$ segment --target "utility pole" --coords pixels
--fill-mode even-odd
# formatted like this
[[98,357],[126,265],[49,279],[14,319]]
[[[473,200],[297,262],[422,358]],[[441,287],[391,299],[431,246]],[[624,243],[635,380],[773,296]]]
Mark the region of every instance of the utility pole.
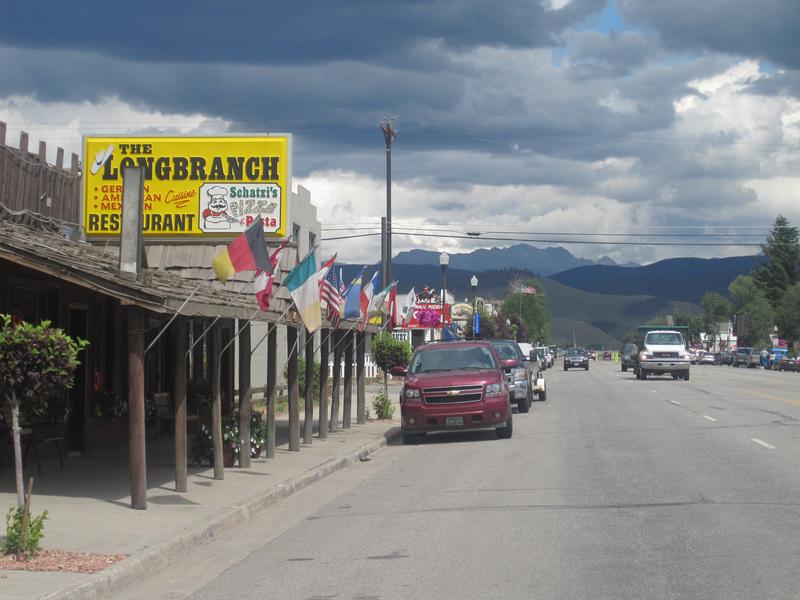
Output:
[[388,285],[391,279],[392,238],[391,217],[392,213],[391,204],[391,154],[393,141],[395,140],[397,133],[394,127],[393,120],[387,118],[382,121],[380,128],[384,135],[386,147],[386,211],[385,224],[382,228],[382,281],[384,286]]

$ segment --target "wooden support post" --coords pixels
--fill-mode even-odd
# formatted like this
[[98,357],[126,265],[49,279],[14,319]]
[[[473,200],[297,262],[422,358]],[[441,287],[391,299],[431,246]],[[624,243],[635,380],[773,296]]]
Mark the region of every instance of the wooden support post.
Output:
[[267,363],[266,382],[267,388],[266,392],[267,412],[266,451],[265,458],[274,458],[276,443],[275,439],[276,431],[275,422],[277,371],[277,324],[270,324],[267,339]]
[[145,342],[144,325],[144,316],[140,308],[132,306],[128,308],[128,392],[129,414],[129,458],[131,501],[131,508],[143,510],[147,508],[146,457],[145,434],[145,411],[144,350]]
[[64,160],[64,149],[61,147],[57,147],[56,162],[56,166],[59,170],[63,170]]
[[20,153],[25,160],[28,160],[29,135],[26,131],[21,131],[20,136],[19,147]]
[[239,464],[240,468],[251,468],[250,442],[251,433],[250,426],[252,389],[251,382],[251,328],[249,322],[241,327],[238,339],[239,349],[239,404],[240,426],[240,437]]
[[299,400],[298,361],[298,349],[297,345],[298,333],[297,327],[287,326],[287,349],[289,353],[287,368],[287,374],[289,422],[289,451],[300,451]]
[[175,492],[187,492],[187,371],[186,367],[187,363],[188,334],[187,321],[182,318],[177,318],[173,325],[174,335],[173,395],[175,408],[174,421],[175,480]]
[[353,341],[354,333],[350,331],[346,331],[345,336],[343,357],[344,361],[344,367],[343,414],[342,429],[349,429],[351,426],[353,379],[353,356],[354,346]]
[[0,121],[0,145],[5,146],[6,144],[7,125],[4,121]]
[[332,338],[334,347],[332,373],[332,395],[330,425],[330,429],[332,433],[336,433],[339,428],[339,415],[340,403],[341,381],[342,338],[342,332],[336,329]]
[[328,371],[329,343],[328,330],[322,329],[320,333],[321,340],[320,353],[320,377],[319,410],[319,437],[322,441],[327,438],[328,428]]
[[303,432],[303,444],[312,444],[314,411],[314,385],[313,381],[314,367],[314,334],[309,333],[306,329],[305,334],[305,379],[304,383],[305,395],[305,408]]
[[39,143],[39,147],[38,156],[40,160],[43,164],[46,164],[47,149],[46,148],[46,141],[40,141]]
[[357,397],[357,423],[362,424],[366,423],[366,409],[365,386],[365,367],[366,335],[365,331],[356,333],[356,375]]
[[219,325],[215,323],[209,336],[208,353],[209,366],[211,373],[212,425],[214,479],[220,480],[224,479],[224,467],[223,452],[221,404],[221,361],[219,356],[221,335]]

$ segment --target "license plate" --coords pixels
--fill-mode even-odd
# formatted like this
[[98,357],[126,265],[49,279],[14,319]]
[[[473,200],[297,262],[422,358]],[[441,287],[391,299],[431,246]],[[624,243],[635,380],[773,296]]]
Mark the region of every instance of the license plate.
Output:
[[459,417],[446,417],[445,422],[446,426],[463,426],[464,421],[462,416],[457,416]]

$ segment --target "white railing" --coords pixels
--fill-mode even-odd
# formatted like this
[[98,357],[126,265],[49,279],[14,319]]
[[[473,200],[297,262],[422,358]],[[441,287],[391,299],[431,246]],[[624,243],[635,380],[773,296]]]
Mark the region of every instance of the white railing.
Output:
[[[374,361],[370,353],[365,353],[364,357],[365,371],[365,378],[375,378],[382,377],[383,372],[378,367]],[[340,366],[340,376],[344,378],[344,360]],[[333,374],[333,362],[329,360],[329,373]],[[354,378],[355,376],[355,365],[354,367]]]

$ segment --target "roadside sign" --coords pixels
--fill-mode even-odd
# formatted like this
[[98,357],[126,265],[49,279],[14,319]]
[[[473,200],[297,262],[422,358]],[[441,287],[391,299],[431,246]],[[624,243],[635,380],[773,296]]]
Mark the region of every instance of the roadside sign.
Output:
[[122,169],[134,165],[145,168],[142,230],[146,238],[181,240],[230,238],[244,232],[260,215],[265,235],[276,238],[285,237],[287,229],[287,203],[291,190],[291,135],[201,137],[197,136],[156,136],[138,137],[116,136],[85,136],[83,144],[84,165],[83,182],[82,222],[87,238],[108,239],[120,236],[122,204]]
[[476,313],[474,314],[473,325],[473,332],[476,336],[480,334],[480,313]]

